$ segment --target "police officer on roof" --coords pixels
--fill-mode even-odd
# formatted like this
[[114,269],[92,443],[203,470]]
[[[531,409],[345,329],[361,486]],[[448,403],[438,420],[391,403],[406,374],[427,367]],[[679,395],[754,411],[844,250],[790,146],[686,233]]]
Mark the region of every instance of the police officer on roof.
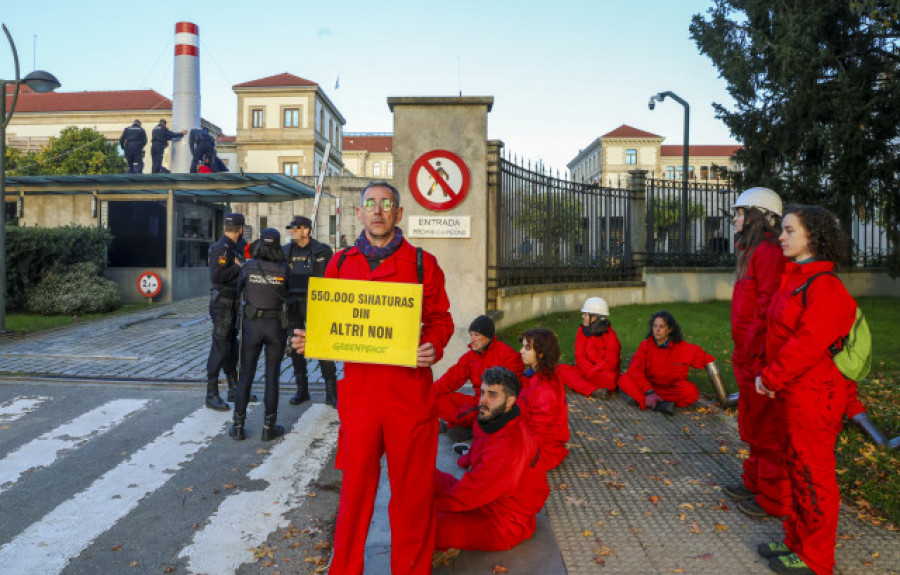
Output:
[[142,173],[144,164],[143,159],[144,151],[147,141],[147,136],[145,131],[141,126],[141,120],[135,119],[132,125],[124,129],[120,137],[119,143],[124,152],[125,158],[128,163],[128,168],[127,173]]
[[[322,277],[333,254],[331,247],[310,237],[312,221],[308,218],[303,216],[295,216],[287,227],[290,231],[293,240],[282,247],[289,269],[288,288],[289,292],[288,311],[289,330],[292,334],[294,329],[305,329],[307,292],[309,277]],[[304,354],[291,350],[291,356],[298,391],[290,400],[290,405],[299,405],[309,400],[307,362]],[[333,408],[337,405],[336,367],[333,361],[320,360],[319,363],[325,384],[325,402]]]
[[167,127],[165,119],[161,119],[156,127],[152,129],[151,145],[152,173],[169,173],[169,170],[162,166],[163,156],[170,140],[180,140],[188,131],[183,129],[180,133],[171,131]]
[[205,404],[209,408],[221,411],[228,411],[229,407],[220,397],[218,391],[218,380],[220,369],[225,372],[228,384],[228,400],[233,402],[237,383],[237,368],[238,352],[236,316],[239,301],[237,283],[244,257],[238,242],[243,242],[244,215],[238,213],[230,213],[224,218],[224,235],[210,247],[208,254],[208,264],[210,272],[211,292],[209,311],[213,324],[212,341],[207,363],[207,391]]
[[265,416],[261,439],[266,442],[285,434],[284,427],[276,424],[277,418],[280,368],[286,342],[287,318],[283,308],[287,298],[287,269],[280,244],[280,234],[275,228],[266,228],[261,232],[259,241],[250,249],[254,259],[247,260],[241,271],[238,282],[238,288],[243,298],[242,311],[243,316],[241,335],[242,341],[240,363],[241,367],[232,425],[228,433],[234,440],[243,440],[247,405],[260,354],[265,345]]

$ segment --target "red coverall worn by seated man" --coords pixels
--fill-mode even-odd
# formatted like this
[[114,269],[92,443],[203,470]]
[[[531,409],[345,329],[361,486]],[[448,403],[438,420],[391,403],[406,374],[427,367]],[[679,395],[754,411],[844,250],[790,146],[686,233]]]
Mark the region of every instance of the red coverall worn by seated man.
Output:
[[[541,449],[541,459],[540,466],[545,470],[553,469],[563,461],[569,452],[566,444],[570,437],[567,406],[564,387],[556,371],[548,375],[539,373],[530,375],[529,380],[518,397],[517,403],[522,409],[529,431]],[[527,370],[526,377],[531,372]]]
[[833,270],[833,263],[825,261],[816,261],[805,264],[786,263],[780,289],[771,303],[766,350],[767,365],[760,373],[764,387],[775,392],[780,426],[779,437],[784,438],[784,452],[792,490],[792,511],[784,524],[786,545],[818,574],[832,574],[840,501],[836,473],[835,442],[841,429],[847,394],[847,382],[826,352],[827,348],[849,332],[854,321],[857,305],[838,278],[827,274],[819,277],[808,287],[806,305],[802,305],[802,296],[792,293],[815,273]]
[[765,365],[765,348],[769,305],[780,284],[783,269],[786,261],[779,244],[769,241],[761,241],[751,255],[743,276],[736,281],[733,292],[731,310],[731,327],[734,344],[733,367],[739,390],[738,407],[738,425],[741,439],[749,445],[749,456],[743,463],[742,479],[745,487],[756,494],[755,500],[769,515],[783,518],[789,514],[791,501],[789,480],[782,459],[776,411],[775,400],[755,392],[755,379]]
[[642,341],[629,364],[627,372],[619,378],[619,387],[639,403],[641,410],[646,408],[645,396],[648,391],[654,390],[664,401],[673,401],[677,407],[684,407],[692,404],[699,398],[699,390],[695,384],[687,380],[689,367],[702,368],[716,359],[699,346],[684,341],[676,342],[671,339],[663,346],[658,346],[652,336]]
[[564,379],[565,383],[579,393],[588,396],[598,389],[602,388],[612,392],[616,390],[621,366],[621,345],[616,333],[610,326],[603,334],[590,336],[584,335],[584,329],[579,327],[576,335],[575,348],[576,365],[583,378],[591,385],[587,388],[581,389],[575,387],[570,379]]
[[[481,375],[487,368],[501,366],[510,369],[519,379],[523,387],[527,381],[524,375],[524,365],[520,354],[495,337],[489,343],[485,349],[479,351],[471,348],[451,367],[434,384],[437,397],[438,416],[447,422],[449,427],[472,427],[478,414],[478,398],[480,397]],[[467,382],[471,381],[475,391],[474,396],[455,392]]]
[[534,534],[536,519],[549,494],[546,474],[539,464],[541,454],[534,439],[529,433],[518,406],[514,406],[506,415],[509,420],[491,423],[502,423],[502,428],[485,431],[479,421],[474,427],[474,438],[469,452],[460,458],[459,464],[469,469],[460,480],[436,469],[437,547],[470,550],[497,551],[510,549]]
[[[337,465],[343,472],[342,484],[330,573],[362,575],[364,568],[364,550],[379,481],[381,456],[386,453],[392,496],[389,505],[391,524],[391,557],[392,573],[430,575],[435,536],[434,475],[438,434],[436,404],[431,369],[346,362],[344,366],[344,377],[339,383],[338,411],[341,423],[339,431]],[[399,248],[372,270],[367,259],[355,246],[346,249],[347,256],[337,269],[342,251],[331,258],[325,277],[388,282],[417,283],[416,249],[403,239]],[[423,305],[420,343],[432,343],[439,361],[454,329],[444,284],[444,275],[433,255],[423,251]]]

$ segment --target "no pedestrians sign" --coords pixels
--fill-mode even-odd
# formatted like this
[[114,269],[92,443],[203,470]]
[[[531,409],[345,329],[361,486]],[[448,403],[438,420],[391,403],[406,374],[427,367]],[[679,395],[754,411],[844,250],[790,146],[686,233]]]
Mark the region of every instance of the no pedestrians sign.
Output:
[[460,157],[452,152],[445,150],[432,150],[419,157],[414,163],[410,171],[409,186],[413,196],[420,205],[432,210],[442,211],[451,209],[461,203],[469,190],[470,182],[470,176],[469,169]]

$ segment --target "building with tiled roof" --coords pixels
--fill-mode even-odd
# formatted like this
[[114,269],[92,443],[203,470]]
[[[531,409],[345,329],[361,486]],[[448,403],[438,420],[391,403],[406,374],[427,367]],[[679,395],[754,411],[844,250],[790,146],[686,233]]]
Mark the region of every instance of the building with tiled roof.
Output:
[[393,175],[393,135],[389,133],[345,133],[343,139],[343,155],[345,170],[345,174],[374,179],[391,179]]
[[[651,177],[680,180],[683,168],[682,145],[663,145],[663,136],[624,124],[596,139],[578,153],[568,164],[570,178],[575,181],[600,184],[605,186],[618,187],[624,185],[628,178],[630,170],[639,169],[646,170]],[[718,179],[724,175],[724,171],[736,169],[732,156],[740,147],[739,145],[690,145],[689,172],[692,179],[705,181]]]
[[[95,129],[111,141],[117,142],[124,128],[131,125],[135,119],[140,119],[149,137],[152,129],[163,118],[171,126],[172,120],[172,101],[154,90],[93,91],[36,93],[22,86],[16,105],[15,113],[7,129],[8,145],[26,151],[37,151],[47,144],[50,138],[59,134],[62,129],[69,126]],[[204,118],[201,122],[215,137],[221,135],[222,129]],[[7,89],[7,111],[12,101],[12,91]],[[168,156],[163,162],[168,167]]]
[[295,176],[313,175],[317,172],[327,144],[331,144],[328,160],[328,174],[341,174],[344,168],[342,156],[342,131],[346,121],[319,84],[289,73],[283,73],[236,84],[232,87],[238,99],[237,135],[237,163],[248,172],[277,172]]

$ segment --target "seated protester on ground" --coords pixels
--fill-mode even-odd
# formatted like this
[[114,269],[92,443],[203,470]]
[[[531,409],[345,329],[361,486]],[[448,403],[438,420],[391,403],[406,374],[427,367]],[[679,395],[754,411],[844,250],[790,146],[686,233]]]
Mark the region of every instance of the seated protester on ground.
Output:
[[687,380],[689,367],[703,368],[709,363],[715,361],[714,357],[707,353],[699,346],[683,341],[681,329],[673,316],[668,311],[659,311],[652,316],[649,323],[650,327],[646,339],[642,341],[630,362],[627,371],[619,379],[618,383],[620,388],[637,402],[642,410],[648,408],[672,414],[675,406],[685,407],[694,403],[699,398],[699,390],[695,384]]
[[[481,393],[471,449],[459,460],[467,469],[461,480],[436,469],[437,548],[493,551],[506,550],[531,537],[535,530],[536,518],[549,494],[546,474],[539,464],[541,453],[534,439],[528,431],[516,401],[520,390],[520,382],[516,374],[504,367],[491,367],[481,374]],[[435,552],[435,561],[449,555],[445,552]]]
[[557,338],[550,330],[539,328],[526,330],[520,339],[522,343],[521,353],[526,369],[525,376],[530,378],[519,396],[518,405],[522,408],[529,430],[541,449],[541,466],[547,470],[552,469],[559,465],[568,454],[566,444],[569,439],[568,414],[564,387],[557,372],[557,364],[560,354]]
[[[455,442],[468,441],[472,439],[472,429],[478,410],[481,382],[481,375],[488,367],[503,366],[514,372],[521,382],[525,382],[524,373],[524,366],[520,355],[508,345],[496,339],[494,322],[486,314],[476,318],[471,324],[469,330],[470,339],[469,350],[439,379],[434,383],[437,400],[438,416],[444,421],[450,438]],[[471,381],[475,392],[475,396],[457,392],[467,381]]]
[[578,329],[575,344],[575,355],[577,371],[581,378],[568,377],[563,365],[559,366],[561,379],[569,387],[582,395],[605,399],[616,390],[620,369],[621,344],[609,321],[609,306],[603,298],[593,297],[586,300],[581,310],[582,325]]

